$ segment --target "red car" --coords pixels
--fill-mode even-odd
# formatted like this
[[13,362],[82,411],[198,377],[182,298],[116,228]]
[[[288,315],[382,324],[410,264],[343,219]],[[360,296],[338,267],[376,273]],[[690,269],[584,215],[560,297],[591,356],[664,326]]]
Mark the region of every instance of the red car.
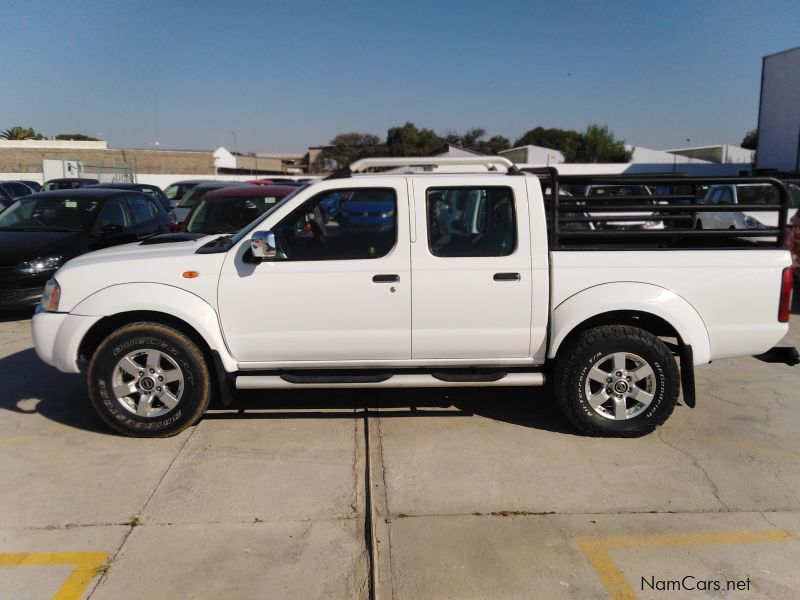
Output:
[[800,285],[800,209],[799,208],[791,220],[792,227],[788,237],[787,244],[792,256],[793,269],[795,281],[795,286]]
[[265,185],[257,187],[250,185],[223,188],[209,192],[202,197],[189,213],[183,223],[181,229],[191,233],[220,234],[236,233],[265,212],[276,205],[287,196],[298,190],[300,186],[286,185]]

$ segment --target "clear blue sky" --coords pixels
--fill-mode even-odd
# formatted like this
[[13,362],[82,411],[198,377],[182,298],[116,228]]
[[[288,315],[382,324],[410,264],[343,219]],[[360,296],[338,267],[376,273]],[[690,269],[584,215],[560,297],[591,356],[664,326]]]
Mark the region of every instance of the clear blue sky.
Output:
[[102,136],[114,147],[150,147],[158,139],[162,148],[209,149],[222,145],[239,151],[298,152],[327,142],[339,132],[358,131],[385,135],[388,127],[409,121],[439,131],[477,127],[514,139],[534,126],[584,129],[591,121],[605,124],[629,143],[657,148],[720,143],[738,143],[746,131],[756,126],[762,56],[800,45],[800,4],[799,0],[721,1],[490,2],[466,0],[457,2],[303,1],[230,0],[222,2],[175,0],[22,0],[2,2],[0,60],[4,88],[0,98],[0,129],[27,125],[49,136],[68,131]]

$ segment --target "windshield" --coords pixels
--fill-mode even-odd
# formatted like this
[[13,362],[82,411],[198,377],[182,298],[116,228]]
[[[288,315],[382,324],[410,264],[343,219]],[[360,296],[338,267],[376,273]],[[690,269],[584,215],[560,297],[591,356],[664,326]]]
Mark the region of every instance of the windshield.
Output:
[[223,198],[201,199],[186,226],[186,231],[192,233],[233,233],[237,232],[249,223],[274,206],[284,197],[270,194],[270,196],[242,196]]
[[237,234],[229,240],[228,247],[231,247],[236,244],[247,235],[256,227],[279,207],[283,205],[287,201],[292,198],[300,192],[308,187],[308,184],[299,186],[289,194],[281,199],[258,218],[254,220]]
[[33,199],[23,198],[17,201],[0,214],[0,230],[37,231],[87,231],[91,230],[101,203],[95,198],[89,198],[51,197],[44,196]]
[[199,197],[215,188],[203,188],[193,187],[185,192],[181,198],[178,207],[183,208],[190,208],[195,205]]
[[792,208],[800,208],[800,187],[791,183],[788,187],[789,191],[789,206]]

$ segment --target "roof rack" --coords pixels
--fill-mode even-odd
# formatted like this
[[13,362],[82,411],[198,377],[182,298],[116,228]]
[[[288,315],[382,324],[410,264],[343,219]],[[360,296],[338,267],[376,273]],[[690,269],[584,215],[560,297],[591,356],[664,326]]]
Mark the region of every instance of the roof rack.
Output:
[[367,158],[358,160],[328,176],[327,179],[347,178],[356,173],[365,173],[368,169],[383,168],[415,167],[467,166],[483,166],[489,171],[498,171],[498,167],[503,167],[506,174],[522,174],[511,161],[504,157],[496,156],[477,156],[475,157],[401,157]]

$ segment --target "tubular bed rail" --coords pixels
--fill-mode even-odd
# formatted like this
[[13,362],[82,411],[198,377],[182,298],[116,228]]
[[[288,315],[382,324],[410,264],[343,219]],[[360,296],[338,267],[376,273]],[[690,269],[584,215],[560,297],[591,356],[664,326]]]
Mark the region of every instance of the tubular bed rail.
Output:
[[[784,182],[768,177],[690,177],[679,175],[559,175],[557,168],[523,168],[525,172],[538,176],[545,194],[549,246],[551,250],[716,249],[768,248],[784,248],[790,197]],[[760,200],[737,204],[713,204],[703,200],[712,195],[705,191],[719,185],[745,186],[759,190],[774,189],[775,193],[765,192]],[[725,228],[703,228],[702,216],[710,213],[724,214],[739,213],[737,222],[727,219]],[[777,214],[777,218],[763,218],[772,224],[763,224],[758,220],[762,215]],[[747,216],[743,213],[756,213],[759,217]],[[667,191],[660,194],[654,190]]]

